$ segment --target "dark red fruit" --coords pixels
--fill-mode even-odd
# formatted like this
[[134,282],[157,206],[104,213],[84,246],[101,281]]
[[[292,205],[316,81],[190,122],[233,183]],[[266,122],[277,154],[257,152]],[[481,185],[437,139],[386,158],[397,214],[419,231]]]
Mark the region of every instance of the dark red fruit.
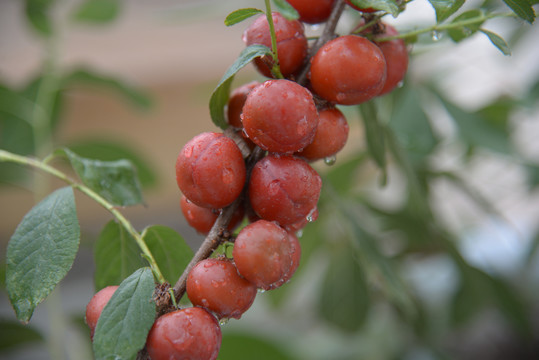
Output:
[[326,21],[329,17],[331,13],[333,5],[336,0],[288,0],[288,3],[298,12],[300,16],[299,20],[305,23],[313,24],[317,24]]
[[155,322],[148,335],[146,345],[147,352],[152,360],[214,360],[217,358],[221,343],[222,337],[221,330],[216,318],[207,311],[201,308],[192,307],[174,311],[166,314],[158,318]]
[[293,249],[292,254],[292,264],[287,274],[284,279],[285,283],[289,281],[292,277],[296,271],[299,266],[301,258],[301,246],[299,241],[297,237],[293,234],[289,232],[288,234],[290,243],[291,243]]
[[408,51],[405,42],[401,39],[397,39],[381,42],[376,42],[376,38],[398,35],[398,31],[390,25],[384,24],[385,29],[384,33],[375,35],[374,40],[376,45],[378,45],[382,52],[386,61],[387,67],[387,77],[384,86],[379,94],[380,95],[386,94],[390,92],[402,82],[407,71],[408,65]]
[[294,233],[299,231],[303,229],[308,223],[316,221],[319,215],[318,209],[316,207],[315,210],[308,214],[306,218],[304,218],[297,222],[296,223],[284,226],[285,230],[291,233]]
[[243,85],[233,90],[230,95],[227,106],[227,118],[229,125],[230,125],[236,128],[242,128],[242,125],[240,116],[246,99],[251,90],[261,84],[256,81],[254,81]]
[[232,203],[240,194],[244,185],[246,174],[245,164],[241,152],[234,141],[220,133],[208,132],[196,136],[185,145],[178,156],[176,164],[176,177],[179,188],[188,199],[199,206],[217,209],[222,208]]
[[341,111],[335,108],[330,108],[320,112],[318,125],[315,136],[312,142],[296,154],[310,161],[321,159],[332,156],[339,152],[344,146],[348,138],[349,127],[345,117]]
[[97,323],[103,309],[109,301],[113,294],[117,290],[118,286],[109,286],[102,289],[94,295],[90,301],[87,305],[86,309],[85,320],[87,324],[90,329],[90,335],[93,340],[94,333]]
[[[188,224],[201,234],[208,234],[220,213],[220,210],[201,207],[193,203],[182,194],[180,201],[180,206],[183,214]],[[239,207],[237,211],[234,214],[227,229],[231,232],[237,227],[244,217],[244,211],[243,207]]]
[[290,153],[298,151],[306,146],[313,140],[318,122],[318,113],[311,93],[304,87],[294,82],[287,80],[268,80],[250,92],[243,108],[242,121],[245,133],[252,141],[263,149],[271,152]]
[[317,172],[304,160],[293,156],[286,156],[268,155],[257,163],[253,168],[249,184],[249,195],[252,208],[262,219],[278,222],[282,226],[294,224],[304,219],[315,210],[320,194],[322,182]]
[[260,220],[246,226],[241,230],[236,239],[233,251],[233,257],[239,273],[245,278],[259,288],[266,290],[274,289],[280,286],[290,278],[291,272],[295,271],[294,264],[297,247],[293,240],[286,231],[273,222]]
[[[276,37],[278,58],[281,72],[284,77],[292,74],[301,67],[307,54],[308,46],[307,40],[305,36],[303,24],[299,21],[295,20],[288,20],[277,12],[273,12],[272,17],[274,25]],[[243,35],[243,41],[248,46],[256,44],[264,45],[270,48],[272,47],[269,26],[266,16],[262,15],[255,20],[245,31]],[[271,70],[273,65],[273,61],[269,55],[264,57],[255,59],[256,68],[265,76],[272,77]]]
[[327,42],[315,55],[312,59],[310,75],[311,84],[316,93],[327,100],[342,105],[353,105],[363,103],[378,95],[384,86],[386,78],[386,61],[380,48],[370,41],[360,36],[352,35],[346,35]]
[[234,264],[230,260],[209,258],[201,261],[192,269],[188,276],[186,288],[188,296],[193,305],[203,307],[211,311],[219,318],[234,318],[239,319],[244,312],[252,305],[257,293],[257,287],[239,275]]

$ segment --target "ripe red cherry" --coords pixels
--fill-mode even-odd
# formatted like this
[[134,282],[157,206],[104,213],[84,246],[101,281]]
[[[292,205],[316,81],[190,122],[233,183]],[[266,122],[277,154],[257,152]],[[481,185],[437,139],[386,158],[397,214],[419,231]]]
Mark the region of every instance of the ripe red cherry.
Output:
[[314,137],[318,121],[318,113],[311,93],[304,87],[292,81],[279,79],[280,80],[268,80],[250,92],[243,107],[242,120],[245,133],[252,141],[263,149],[271,152],[292,153],[301,149],[308,145]]
[[[303,24],[299,21],[295,20],[288,20],[277,12],[273,12],[272,15],[276,37],[278,58],[281,72],[284,77],[292,74],[301,67],[307,54],[308,46],[307,40],[305,36]],[[255,20],[243,33],[243,41],[248,46],[256,44],[264,45],[271,48],[271,36],[267,19],[264,14]],[[268,56],[261,58],[256,58],[254,63],[257,69],[265,76],[272,77],[271,70],[274,61]]]
[[240,194],[244,185],[246,174],[245,164],[241,152],[234,141],[220,133],[208,132],[196,136],[185,145],[178,156],[176,164],[176,177],[179,188],[188,199],[199,206],[217,209],[222,208],[232,203]]
[[233,251],[233,258],[239,273],[245,278],[259,288],[266,290],[274,289],[280,286],[289,279],[295,268],[294,268],[297,245],[286,231],[273,222],[263,220],[260,220],[248,225],[241,230],[236,239]]
[[387,77],[384,86],[379,94],[380,95],[386,94],[393,90],[404,78],[408,67],[408,51],[404,40],[400,39],[395,39],[388,41],[380,42],[376,42],[376,38],[398,35],[398,31],[390,25],[384,23],[385,33],[375,35],[374,40],[376,45],[378,45],[382,52],[386,61],[387,67]]
[[188,296],[193,305],[203,307],[211,311],[219,318],[234,318],[239,319],[244,312],[252,305],[257,293],[257,287],[239,275],[235,265],[230,260],[209,258],[199,262],[189,273],[186,286]]
[[345,1],[349,6],[358,11],[365,13],[370,13],[378,11],[377,9],[371,8],[367,8],[363,9],[355,5],[349,0],[345,0]]
[[310,161],[321,159],[328,157],[333,156],[343,148],[347,140],[349,131],[349,127],[345,117],[341,111],[336,108],[330,108],[320,112],[318,125],[315,136],[313,141],[297,154],[297,155],[305,158]]
[[87,303],[85,318],[87,324],[90,329],[90,335],[93,340],[94,333],[97,323],[103,309],[109,301],[112,296],[118,287],[119,286],[109,286],[102,289],[94,295],[88,304]]
[[317,172],[302,159],[291,156],[268,155],[257,163],[253,168],[249,184],[249,196],[252,208],[262,219],[278,222],[282,226],[294,224],[304,219],[315,211],[320,194],[322,182]]
[[201,308],[193,307],[174,311],[166,314],[160,317],[156,320],[147,337],[146,348],[151,359],[154,360],[185,360],[189,359],[196,360],[214,360],[217,358],[221,343],[222,337],[221,331],[216,318],[207,311]]
[[[220,211],[216,209],[205,208],[197,205],[188,200],[183,194],[180,200],[180,206],[183,214],[188,224],[201,234],[208,234],[219,215]],[[237,227],[244,217],[244,207],[239,207],[232,217],[227,230],[231,232]]]
[[242,128],[242,125],[240,116],[246,99],[251,90],[261,84],[256,81],[254,81],[243,85],[233,90],[230,95],[227,106],[227,120],[230,125],[236,128]]
[[313,24],[317,24],[326,21],[329,17],[331,13],[333,5],[336,0],[288,0],[289,4],[296,9],[300,16],[299,20],[305,23]]
[[352,35],[348,35],[339,37],[328,42],[318,51],[312,59],[310,75],[311,84],[315,92],[322,97],[334,103],[345,105],[353,105],[363,103],[378,95],[383,87],[386,79],[386,61],[380,48],[370,41],[360,36]]

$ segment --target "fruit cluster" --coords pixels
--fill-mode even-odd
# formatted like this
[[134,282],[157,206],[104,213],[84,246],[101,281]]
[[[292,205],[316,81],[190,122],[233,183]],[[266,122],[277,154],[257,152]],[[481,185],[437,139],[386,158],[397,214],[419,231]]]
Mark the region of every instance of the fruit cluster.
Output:
[[[356,105],[391,91],[403,79],[408,63],[407,48],[402,40],[393,40],[376,43],[377,39],[397,34],[391,26],[378,22],[356,34],[337,36],[315,49],[309,46],[303,23],[313,24],[327,21],[334,7],[334,0],[300,1],[287,0],[300,14],[299,20],[289,20],[276,11],[271,14],[276,44],[278,67],[270,56],[255,58],[254,64],[260,73],[269,78],[265,81],[248,83],[231,92],[226,111],[231,136],[215,132],[207,132],[196,136],[183,147],[176,161],[176,179],[182,194],[180,205],[187,222],[200,233],[208,234],[224,208],[234,205],[234,215],[219,232],[231,234],[246,217],[248,222],[235,237],[225,236],[233,244],[232,259],[223,255],[201,259],[189,271],[186,282],[186,293],[194,307],[173,311],[159,317],[148,335],[146,348],[150,357],[155,360],[172,358],[215,359],[220,346],[221,334],[218,320],[239,317],[252,305],[258,289],[267,290],[278,288],[290,279],[298,267],[301,251],[296,232],[318,216],[317,206],[322,184],[321,178],[308,162],[332,158],[346,145],[349,129],[346,118],[336,105]],[[261,44],[271,48],[272,40],[268,18],[264,15],[256,19],[244,32],[243,39],[246,45]],[[115,289],[108,288],[97,294],[88,306],[87,321],[91,329],[95,327],[100,311]],[[252,162],[254,153],[260,154]]]

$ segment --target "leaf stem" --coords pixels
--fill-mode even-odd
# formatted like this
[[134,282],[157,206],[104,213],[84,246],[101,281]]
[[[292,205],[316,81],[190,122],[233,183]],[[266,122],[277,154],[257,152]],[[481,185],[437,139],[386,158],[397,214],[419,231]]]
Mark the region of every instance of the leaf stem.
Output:
[[271,7],[270,0],[265,0],[266,16],[269,26],[271,38],[272,50],[273,65],[271,71],[275,77],[281,79],[285,79],[281,72],[279,62],[278,56],[277,43],[275,29],[273,20]]

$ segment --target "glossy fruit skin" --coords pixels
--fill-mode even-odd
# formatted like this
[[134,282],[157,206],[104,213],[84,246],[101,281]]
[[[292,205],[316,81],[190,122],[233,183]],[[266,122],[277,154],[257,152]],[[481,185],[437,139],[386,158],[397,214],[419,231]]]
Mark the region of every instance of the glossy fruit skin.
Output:
[[306,159],[309,161],[313,161],[336,155],[343,147],[344,147],[347,141],[349,132],[349,126],[343,113],[336,108],[331,108],[320,111],[319,116],[319,123],[313,141],[297,154],[297,155]]
[[284,278],[284,283],[287,283],[292,277],[295,273],[297,269],[299,266],[301,258],[301,246],[297,236],[289,232],[288,233],[289,240],[292,246],[293,251],[292,252],[292,264],[289,270]]
[[271,154],[257,162],[253,168],[249,184],[249,195],[252,208],[260,218],[271,221],[276,221],[282,226],[294,224],[304,219],[315,210],[320,195],[322,180],[316,171],[304,160],[293,156],[279,156]]
[[199,206],[216,209],[222,208],[232,203],[240,194],[243,188],[246,176],[245,164],[240,150],[234,141],[220,133],[206,132],[196,136],[183,147],[176,161],[176,177],[179,188],[188,199]]
[[308,145],[314,138],[318,121],[318,113],[311,93],[304,87],[292,81],[281,79],[277,80],[269,80],[252,90],[246,99],[242,114],[242,123],[247,137],[264,150],[281,153],[292,153],[298,151]]
[[310,214],[308,214],[306,218],[303,218],[299,221],[295,223],[288,225],[284,226],[284,228],[287,232],[291,233],[295,233],[299,231],[300,231],[311,222],[313,222],[317,220],[319,215],[319,211],[316,207]]
[[149,355],[152,360],[214,360],[217,358],[221,343],[222,337],[221,330],[218,322],[216,318],[203,308],[193,307],[170,312],[160,317],[156,320],[149,333],[147,338],[146,347]]
[[117,290],[118,286],[107,286],[95,294],[87,305],[86,310],[85,316],[85,320],[87,324],[90,329],[90,334],[92,340],[94,335],[94,334],[97,323],[103,309],[109,301],[113,294]]
[[262,220],[258,220],[242,229],[236,238],[233,253],[233,258],[239,273],[245,278],[259,288],[266,290],[278,288],[290,278],[290,272],[295,271],[294,266],[294,254],[297,250],[296,245],[285,230],[273,222]]
[[327,42],[312,58],[310,75],[311,85],[316,93],[330,102],[343,105],[356,105],[367,101],[378,95],[384,86],[386,79],[386,61],[380,48],[370,41],[363,37],[354,35],[345,35]]
[[296,9],[300,16],[299,21],[310,24],[317,24],[326,21],[329,17],[331,13],[335,0],[288,0],[289,4]]
[[236,128],[242,128],[241,117],[242,109],[246,100],[248,94],[256,87],[261,83],[257,81],[253,81],[243,85],[233,90],[230,95],[227,105],[227,120],[230,125]]
[[[180,201],[180,207],[185,218],[189,225],[195,229],[199,234],[208,234],[220,213],[220,210],[201,207],[195,204],[182,195]],[[227,229],[230,233],[237,227],[244,217],[244,207],[239,207],[232,217],[232,218]]]
[[395,28],[388,24],[384,24],[385,32],[381,34],[376,35],[374,39],[376,45],[381,49],[387,64],[387,77],[384,86],[378,96],[389,93],[402,82],[407,72],[409,57],[407,47],[403,39],[395,39],[378,43],[376,40],[377,37],[393,36],[399,34]]
[[257,293],[257,287],[239,275],[235,266],[231,261],[224,259],[209,258],[198,262],[188,275],[186,287],[188,296],[193,305],[203,307],[212,312],[219,318],[234,318],[239,319],[244,312],[247,311],[254,301]]
[[[274,25],[276,37],[278,58],[281,72],[283,76],[288,76],[292,74],[302,66],[306,57],[308,49],[308,44],[304,32],[304,26],[299,20],[288,20],[277,12],[273,12],[272,17]],[[243,42],[248,46],[256,44],[264,45],[271,48],[271,38],[268,21],[265,15],[261,15],[243,32]],[[273,60],[268,56],[261,58],[256,58],[254,62],[257,69],[260,73],[267,77],[273,77],[271,73],[271,68],[273,65]]]

